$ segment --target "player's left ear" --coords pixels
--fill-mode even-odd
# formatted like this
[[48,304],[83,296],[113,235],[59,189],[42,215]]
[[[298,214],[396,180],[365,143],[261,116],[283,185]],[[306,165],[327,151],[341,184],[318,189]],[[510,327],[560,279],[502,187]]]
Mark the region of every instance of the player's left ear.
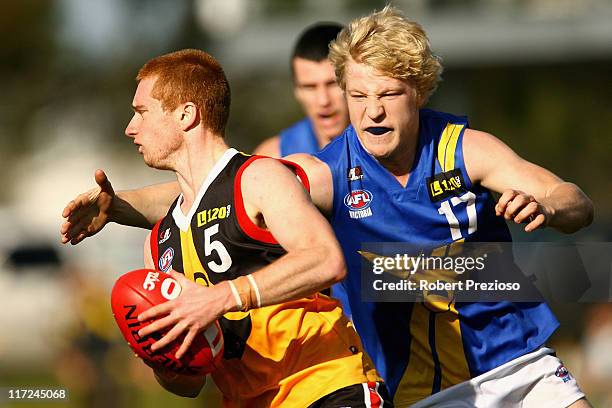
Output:
[[185,131],[191,128],[196,126],[199,122],[199,117],[198,110],[195,104],[191,102],[186,102],[179,106],[179,107],[176,111],[177,118],[180,124],[181,129]]

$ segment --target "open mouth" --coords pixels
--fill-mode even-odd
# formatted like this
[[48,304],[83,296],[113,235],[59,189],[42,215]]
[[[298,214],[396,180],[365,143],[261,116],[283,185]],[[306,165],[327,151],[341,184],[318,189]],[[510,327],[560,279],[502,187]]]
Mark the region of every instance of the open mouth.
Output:
[[386,127],[369,127],[364,130],[374,135],[379,136],[391,131],[393,129]]
[[335,118],[336,114],[335,112],[331,112],[329,113],[319,113],[318,116],[319,118],[324,120],[327,119]]

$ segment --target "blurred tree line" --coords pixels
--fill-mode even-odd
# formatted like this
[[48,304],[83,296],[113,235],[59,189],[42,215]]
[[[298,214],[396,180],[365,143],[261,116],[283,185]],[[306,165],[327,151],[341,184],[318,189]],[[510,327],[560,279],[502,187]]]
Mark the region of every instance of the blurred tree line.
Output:
[[[430,102],[432,107],[470,116],[472,127],[491,132],[509,144],[521,155],[545,166],[563,177],[580,185],[596,202],[598,223],[612,218],[610,183],[607,179],[612,163],[608,158],[612,147],[612,139],[607,131],[612,126],[612,93],[608,84],[612,63],[612,57],[598,60],[536,65],[446,67],[440,87]],[[135,85],[133,78],[140,65],[153,55],[184,47],[212,48],[209,39],[197,26],[188,6],[181,16],[181,31],[170,40],[168,46],[149,44],[145,35],[127,39],[133,46],[128,54],[106,61],[87,58],[63,43],[57,32],[61,20],[57,1],[22,0],[5,4],[0,17],[0,76],[2,95],[0,106],[0,170],[3,186],[15,179],[11,165],[36,150],[37,146],[30,133],[31,121],[38,111],[49,107],[58,112],[68,111],[74,106],[95,104],[102,119],[95,122],[107,136],[108,147],[120,156],[132,154],[121,135],[131,114],[129,106]],[[233,103],[228,132],[228,141],[248,152],[262,139],[272,135],[302,115],[293,99],[288,58],[274,63],[285,64],[284,74],[270,75],[268,71],[228,72],[233,94]],[[299,12],[302,2],[289,2],[282,7],[272,0],[263,2],[267,12]],[[160,1],[150,0],[145,2],[129,2],[129,9],[136,17],[142,7],[155,7]],[[377,2],[361,0],[357,5],[366,10],[376,6]],[[0,190],[0,203],[6,199],[7,189]]]

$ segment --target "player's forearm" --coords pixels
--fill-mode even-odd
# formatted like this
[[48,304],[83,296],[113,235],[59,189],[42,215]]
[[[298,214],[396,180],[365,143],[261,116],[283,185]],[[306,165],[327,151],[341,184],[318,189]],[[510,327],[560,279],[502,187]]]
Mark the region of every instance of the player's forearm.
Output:
[[133,196],[131,191],[118,191],[115,196],[109,212],[109,222],[113,222],[124,225],[138,227],[147,229],[151,229],[154,225],[153,218],[149,219],[145,214],[147,214],[146,206],[141,203],[137,197]]
[[548,208],[550,213],[547,221],[547,225],[560,231],[566,233],[573,233],[584,227],[590,225],[593,219],[593,203],[579,187],[572,183],[564,182],[554,186],[547,192],[545,197],[539,200],[544,207]]
[[260,296],[261,306],[267,306],[306,297],[327,288],[344,279],[346,272],[346,267],[339,247],[326,245],[322,245],[303,249],[291,251],[270,265],[256,272],[252,276],[256,283]]
[[166,214],[167,210],[179,193],[178,183],[174,182],[171,183],[159,184],[142,188],[135,190],[127,190],[117,192],[112,204],[111,210],[109,214],[110,220],[119,224],[144,228],[151,229],[154,224]]

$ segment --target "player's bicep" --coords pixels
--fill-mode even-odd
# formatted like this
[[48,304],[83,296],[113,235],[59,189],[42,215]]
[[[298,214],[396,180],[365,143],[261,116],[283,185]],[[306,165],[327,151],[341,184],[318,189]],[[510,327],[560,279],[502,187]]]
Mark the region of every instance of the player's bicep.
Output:
[[282,247],[288,250],[304,248],[316,245],[325,240],[333,239],[333,232],[325,219],[312,203],[308,194],[304,187],[292,172],[279,162],[261,159],[254,163],[244,174],[242,185],[244,199],[261,213],[269,230]]
[[563,182],[561,179],[548,170],[522,158],[503,142],[488,133],[467,129],[463,138],[463,152],[466,169],[472,182],[477,183],[490,190],[501,193],[508,189],[520,190],[532,195],[537,199],[546,196],[547,192],[557,185]]

